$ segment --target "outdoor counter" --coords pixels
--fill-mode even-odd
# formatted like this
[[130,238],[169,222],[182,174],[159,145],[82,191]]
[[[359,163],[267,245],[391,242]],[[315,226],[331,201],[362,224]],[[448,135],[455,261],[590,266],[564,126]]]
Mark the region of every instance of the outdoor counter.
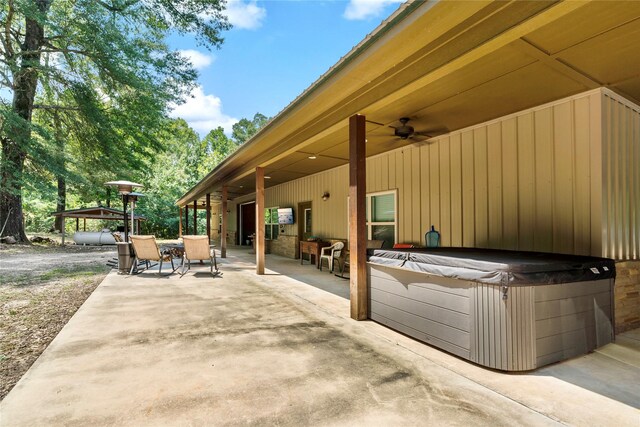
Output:
[[427,343],[484,366],[509,371],[529,370],[585,353],[613,341],[613,288],[615,276],[615,265],[612,259],[542,253],[463,248],[433,248],[435,249],[371,250],[368,258],[369,318]]

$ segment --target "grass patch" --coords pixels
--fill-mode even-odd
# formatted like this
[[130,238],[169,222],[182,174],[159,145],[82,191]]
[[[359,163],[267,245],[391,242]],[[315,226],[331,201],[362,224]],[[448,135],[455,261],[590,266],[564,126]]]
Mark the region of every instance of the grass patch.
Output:
[[56,267],[44,272],[29,274],[19,274],[2,281],[2,284],[22,287],[27,286],[40,285],[44,282],[66,280],[71,280],[85,278],[90,278],[96,275],[102,274],[106,274],[111,268],[105,265],[92,263],[85,265],[75,265],[63,267]]
[[41,281],[45,281],[67,279],[75,279],[90,276],[101,273],[106,273],[110,268],[106,266],[93,264],[85,266],[61,267],[55,268],[38,276],[37,279]]

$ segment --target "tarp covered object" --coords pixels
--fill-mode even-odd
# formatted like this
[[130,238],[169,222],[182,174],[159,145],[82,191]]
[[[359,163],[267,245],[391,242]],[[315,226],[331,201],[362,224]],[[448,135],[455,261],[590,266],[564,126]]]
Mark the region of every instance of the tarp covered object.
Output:
[[540,285],[608,279],[615,277],[615,263],[613,259],[585,256],[532,252],[468,248],[426,248],[398,250],[383,249],[369,250],[369,262],[376,264],[422,272],[435,275],[489,284],[512,285]]

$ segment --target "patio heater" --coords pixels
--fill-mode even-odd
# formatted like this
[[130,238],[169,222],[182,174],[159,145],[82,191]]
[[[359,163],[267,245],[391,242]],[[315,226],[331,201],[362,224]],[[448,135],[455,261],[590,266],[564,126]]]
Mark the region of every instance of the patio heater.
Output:
[[128,194],[128,198],[131,203],[131,211],[130,215],[131,219],[131,234],[134,235],[136,234],[136,230],[134,224],[134,212],[136,203],[138,198],[144,196],[144,194],[137,192],[132,192]]
[[[122,196],[123,204],[124,236],[124,242],[116,242],[118,253],[118,264],[119,274],[129,274],[132,267],[134,257],[132,245],[128,241],[129,234],[128,232],[127,209],[129,198],[133,194],[133,187],[141,187],[143,185],[128,181],[111,181],[104,184],[108,186],[116,186],[120,195]],[[133,211],[132,213],[132,229],[133,227]],[[137,196],[132,197],[137,198]]]
[[127,212],[127,208],[129,197],[133,192],[133,187],[142,187],[142,185],[129,181],[119,181],[111,181],[104,184],[110,186],[116,186],[118,190],[118,194],[122,195],[123,205],[124,233],[124,241],[127,242],[129,233],[128,230]]

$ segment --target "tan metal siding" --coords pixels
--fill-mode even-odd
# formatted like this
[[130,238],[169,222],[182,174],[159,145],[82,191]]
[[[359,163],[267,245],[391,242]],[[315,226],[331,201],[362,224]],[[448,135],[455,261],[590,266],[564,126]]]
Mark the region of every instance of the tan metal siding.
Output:
[[[545,251],[639,259],[640,252],[640,112],[603,88],[561,100],[436,138],[428,142],[409,146],[367,159],[367,192],[398,190],[398,241],[423,245],[425,233],[432,224],[441,232],[443,245]],[[313,233],[326,238],[347,238],[348,166],[337,168],[266,189],[266,206],[296,206],[299,202],[312,201],[314,213]],[[297,225],[285,227],[285,234],[297,234]],[[321,201],[323,191],[332,193],[328,201]]]
[[[395,153],[396,158],[412,159],[419,158],[423,167],[421,175],[421,230],[401,226],[400,240],[415,243],[423,243],[424,233],[432,223],[441,232],[443,245],[546,251],[568,253],[601,255],[597,246],[598,239],[593,238],[592,209],[600,209],[596,204],[601,187],[592,181],[590,151],[592,146],[601,136],[591,134],[599,128],[589,125],[593,119],[592,107],[600,102],[600,91],[591,92],[566,99],[447,135],[417,147],[410,147]],[[411,207],[403,198],[400,204],[400,210]],[[400,219],[407,218],[407,213],[400,211]],[[408,168],[408,163],[396,167]]]
[[[265,190],[266,207],[293,207],[296,213],[296,224],[284,226],[286,235],[297,235],[298,220],[297,203],[311,201],[313,214],[312,229],[315,235],[325,238],[347,239],[347,207],[348,185],[348,169],[345,165],[340,167],[269,188]],[[322,195],[326,191],[331,194],[327,201],[322,201]]]
[[603,170],[602,174],[604,191],[603,198],[604,206],[603,213],[603,255],[621,260],[632,259],[640,259],[640,107],[608,91],[603,94],[603,123],[602,160]]
[[448,142],[450,149],[450,161],[451,167],[450,172],[451,210],[451,233],[443,233],[442,240],[443,245],[454,246],[463,246],[463,212],[462,208],[463,204],[462,166],[461,135],[458,134],[451,137]]

